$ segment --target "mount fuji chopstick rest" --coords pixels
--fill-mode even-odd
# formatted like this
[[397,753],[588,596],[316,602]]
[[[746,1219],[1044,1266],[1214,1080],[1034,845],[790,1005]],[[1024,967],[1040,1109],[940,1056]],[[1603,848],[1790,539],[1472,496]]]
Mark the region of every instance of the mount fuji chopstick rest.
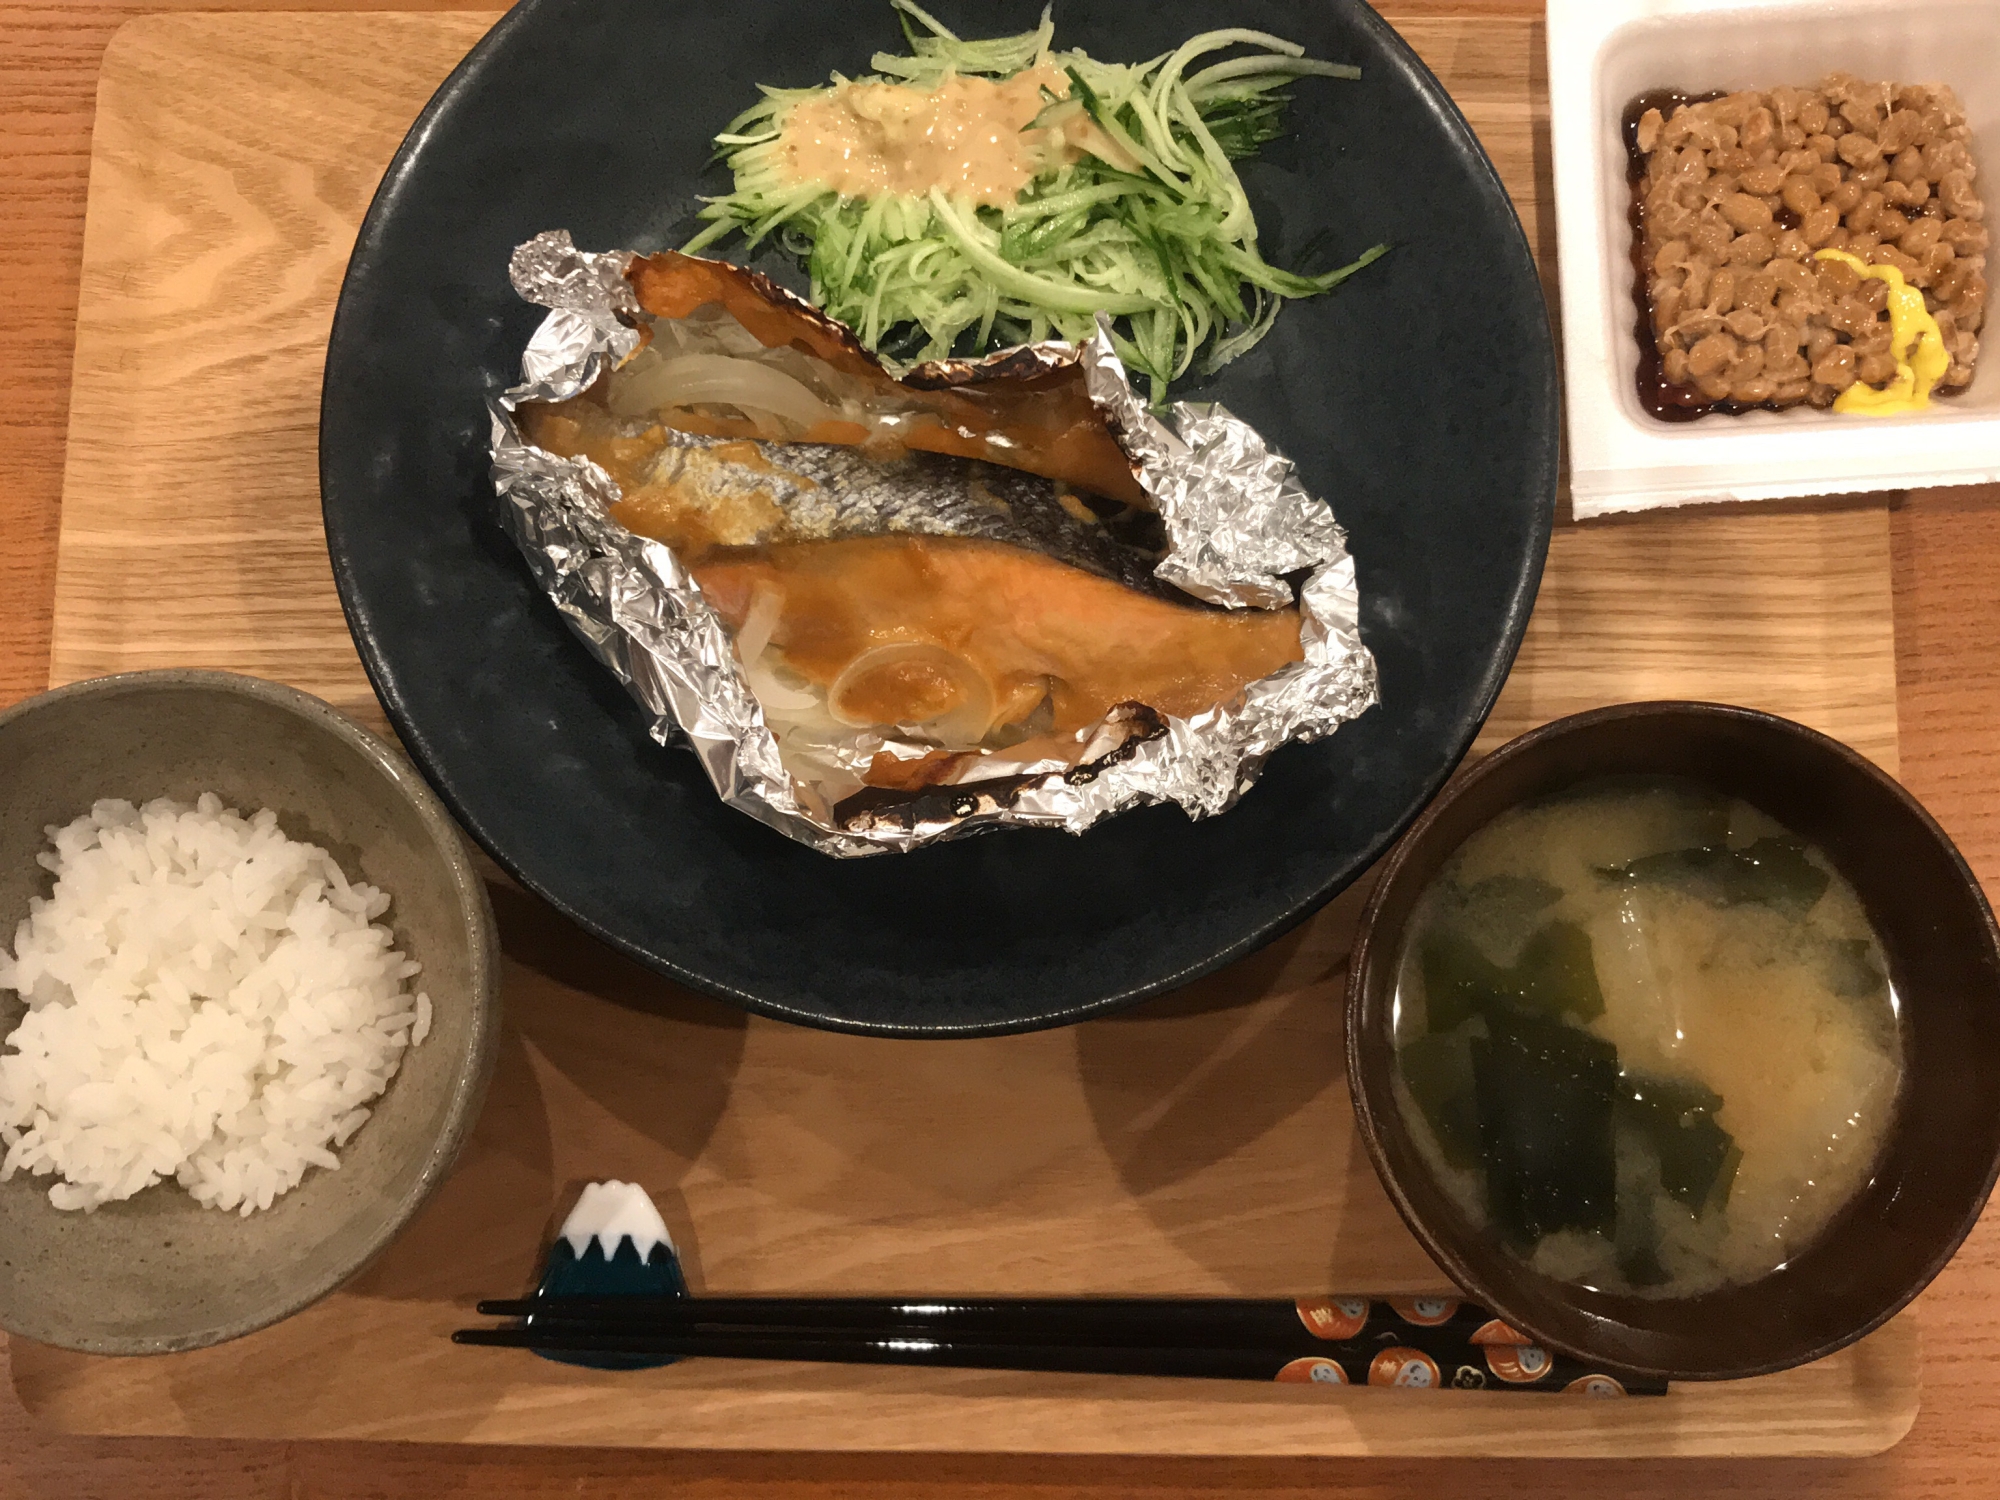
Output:
[[1250,1379],[1291,1383],[1540,1391],[1599,1396],[1664,1394],[1666,1384],[1598,1369],[1538,1347],[1506,1323],[1454,1297],[1251,1299],[941,1297],[873,1298],[697,1297],[690,1295],[665,1224],[642,1188],[609,1181],[588,1186],[558,1236],[539,1287],[531,1298],[481,1302],[479,1313],[518,1320],[506,1327],[460,1330],[458,1343],[531,1349],[547,1358],[608,1369],[648,1368],[691,1356]]
[[[670,1233],[647,1193],[636,1184],[608,1181],[586,1184],[550,1249],[534,1298],[621,1297],[687,1299],[690,1294]],[[675,1362],[677,1355],[643,1355],[536,1348],[543,1358],[601,1369],[644,1369]],[[538,1321],[532,1313],[522,1320],[523,1328],[534,1328]]]

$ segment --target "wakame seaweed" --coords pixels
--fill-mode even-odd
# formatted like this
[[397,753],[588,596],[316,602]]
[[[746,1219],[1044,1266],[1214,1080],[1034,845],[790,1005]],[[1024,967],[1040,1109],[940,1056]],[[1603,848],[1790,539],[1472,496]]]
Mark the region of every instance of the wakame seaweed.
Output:
[[[1450,1166],[1485,1168],[1490,1209],[1510,1241],[1528,1245],[1558,1229],[1596,1229],[1608,1234],[1617,1218],[1615,1143],[1619,1127],[1640,1132],[1657,1158],[1663,1190],[1699,1215],[1724,1202],[1737,1158],[1733,1139],[1713,1118],[1723,1100],[1697,1083],[1622,1073],[1616,1047],[1565,1020],[1588,1021],[1604,1010],[1588,933],[1573,923],[1548,922],[1528,938],[1513,966],[1495,964],[1466,934],[1447,928],[1425,939],[1423,965],[1429,1032],[1398,1050],[1402,1077]],[[1651,1284],[1661,1274],[1648,1246],[1656,1236],[1635,1224],[1620,1249],[1633,1284]],[[1538,902],[1540,892],[1515,891],[1507,898]]]
[[1412,1099],[1429,1123],[1444,1159],[1456,1169],[1480,1166],[1479,1121],[1475,1105],[1470,1053],[1465,1039],[1430,1033],[1416,1038],[1398,1050],[1398,1068]]
[[1399,1103],[1417,1146],[1479,1232],[1542,1275],[1613,1293],[1684,1296],[1752,1282],[1784,1264],[1857,1190],[1892,1115],[1901,1080],[1903,1030],[1894,1000],[1894,967],[1859,898],[1819,847],[1803,840],[1751,803],[1673,778],[1605,778],[1519,805],[1466,838],[1417,900],[1403,944],[1394,1028]]
[[1628,1196],[1620,1205],[1613,1242],[1620,1274],[1634,1287],[1647,1287],[1663,1285],[1672,1279],[1659,1256],[1660,1236],[1653,1198],[1644,1194]]
[[1449,904],[1465,921],[1490,928],[1526,928],[1536,914],[1561,899],[1562,890],[1551,883],[1532,877],[1500,872],[1450,893]]
[[1528,938],[1512,968],[1494,964],[1471,938],[1448,927],[1425,938],[1422,953],[1428,1027],[1432,1032],[1448,1032],[1499,1004],[1551,1018],[1567,1014],[1583,1022],[1602,1014],[1604,1004],[1588,934],[1574,923],[1550,922]]
[[1506,1240],[1529,1249],[1544,1235],[1568,1229],[1610,1234],[1616,1219],[1616,1179],[1613,1128],[1619,1064],[1613,1045],[1566,1023],[1495,1005],[1485,1016],[1489,1034],[1471,1038],[1470,1048],[1489,1210]]
[[1618,1123],[1640,1133],[1658,1157],[1661,1185],[1670,1195],[1699,1216],[1724,1205],[1738,1158],[1733,1137],[1713,1118],[1724,1102],[1720,1096],[1696,1082],[1627,1073],[1621,1077],[1617,1101]]
[[1608,879],[1640,884],[1654,884],[1677,889],[1720,908],[1755,903],[1798,914],[1809,910],[1826,890],[1832,877],[1807,856],[1805,843],[1789,837],[1765,837],[1741,849],[1709,846],[1653,854],[1601,872]]

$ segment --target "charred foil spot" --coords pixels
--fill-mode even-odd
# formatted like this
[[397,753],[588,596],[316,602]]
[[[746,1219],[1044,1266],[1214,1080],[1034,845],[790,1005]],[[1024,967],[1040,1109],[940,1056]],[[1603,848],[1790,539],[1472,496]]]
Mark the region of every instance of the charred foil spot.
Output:
[[833,816],[842,828],[853,833],[911,832],[944,823],[966,824],[975,819],[995,821],[1021,810],[1025,799],[1050,784],[1088,785],[1110,768],[1131,759],[1142,746],[1166,735],[1166,720],[1141,704],[1122,705],[1118,714],[1122,743],[1088,763],[1063,773],[1007,776],[949,786],[930,786],[915,793],[871,786],[836,805]]

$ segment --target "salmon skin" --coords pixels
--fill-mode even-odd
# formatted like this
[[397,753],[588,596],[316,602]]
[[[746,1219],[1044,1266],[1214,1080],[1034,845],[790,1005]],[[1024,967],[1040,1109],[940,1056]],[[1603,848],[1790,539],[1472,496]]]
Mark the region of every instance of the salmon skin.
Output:
[[890,535],[976,538],[1035,551],[1144,593],[1184,600],[1186,596],[1153,578],[1153,570],[1164,550],[1164,533],[1157,515],[1079,492],[1058,481],[975,460],[917,451],[877,457],[866,448],[800,442],[784,443],[686,433],[643,418],[617,417],[586,395],[561,404],[524,406],[519,416],[531,443],[562,458],[590,458],[606,471],[623,492],[611,515],[634,532],[666,543],[691,564],[716,549]]

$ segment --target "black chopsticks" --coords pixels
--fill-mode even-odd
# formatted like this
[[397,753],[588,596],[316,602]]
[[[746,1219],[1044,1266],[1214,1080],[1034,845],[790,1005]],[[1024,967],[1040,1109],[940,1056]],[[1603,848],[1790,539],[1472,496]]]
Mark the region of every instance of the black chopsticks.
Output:
[[992,1344],[1091,1343],[1120,1346],[1285,1347],[1307,1332],[1292,1300],[1121,1298],[994,1299],[770,1298],[655,1298],[626,1296],[553,1296],[480,1302],[478,1312],[486,1316],[533,1319],[536,1326],[579,1330],[613,1326],[628,1332],[689,1334],[729,1329],[762,1331],[768,1334],[835,1331],[968,1338]]
[[512,1326],[461,1330],[452,1337],[460,1344],[522,1348],[550,1353],[660,1358],[707,1357],[1197,1377],[1268,1381],[1568,1391],[1606,1395],[1663,1393],[1665,1384],[1608,1371],[1542,1350],[1484,1310],[1453,1299],[882,1298],[547,1296],[480,1302],[480,1314],[521,1320]]
[[1032,1344],[933,1338],[920,1335],[825,1329],[819,1334],[709,1331],[686,1334],[532,1327],[464,1330],[453,1335],[456,1342],[577,1353],[726,1358],[1141,1375],[1179,1376],[1270,1381],[1289,1360],[1283,1352],[1231,1347],[1103,1346],[1081,1343]]

